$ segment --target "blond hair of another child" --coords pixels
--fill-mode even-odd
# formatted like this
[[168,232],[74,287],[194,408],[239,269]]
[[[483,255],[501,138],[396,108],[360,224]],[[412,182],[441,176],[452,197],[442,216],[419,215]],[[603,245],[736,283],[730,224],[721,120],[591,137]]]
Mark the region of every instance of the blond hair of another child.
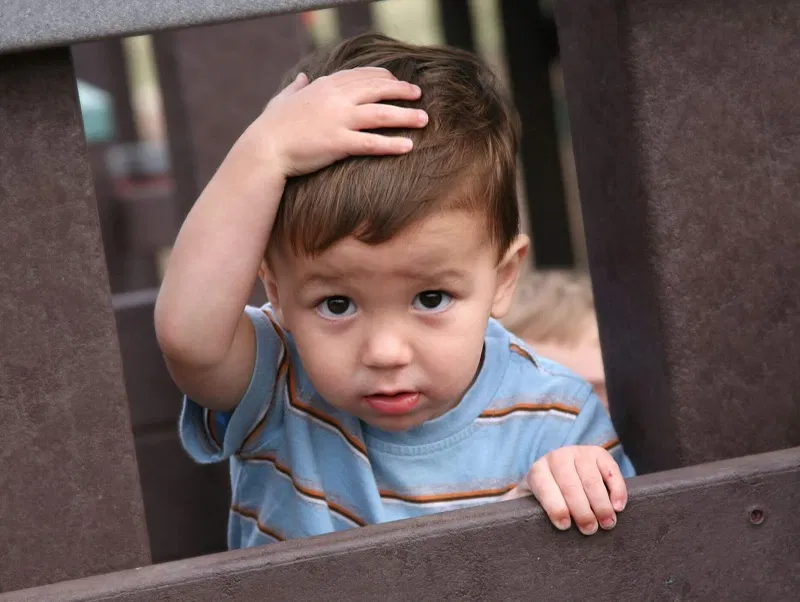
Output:
[[587,273],[575,270],[552,270],[534,270],[522,277],[516,291],[511,309],[502,322],[509,330],[532,346],[538,354],[553,360],[572,370],[587,380],[593,387],[605,406],[608,407],[602,356],[590,277]]

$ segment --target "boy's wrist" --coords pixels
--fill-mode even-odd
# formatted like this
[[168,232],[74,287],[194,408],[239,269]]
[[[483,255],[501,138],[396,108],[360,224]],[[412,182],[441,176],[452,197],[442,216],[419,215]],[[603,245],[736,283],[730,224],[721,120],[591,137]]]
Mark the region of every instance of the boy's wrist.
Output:
[[237,185],[248,187],[254,186],[261,190],[276,185],[283,187],[287,178],[287,170],[280,150],[274,140],[249,128],[236,142],[229,153],[226,161],[232,168]]
[[256,173],[278,176],[284,181],[288,176],[287,162],[278,137],[264,134],[265,128],[256,121],[246,129],[233,146],[230,154],[236,156],[236,160],[245,163]]

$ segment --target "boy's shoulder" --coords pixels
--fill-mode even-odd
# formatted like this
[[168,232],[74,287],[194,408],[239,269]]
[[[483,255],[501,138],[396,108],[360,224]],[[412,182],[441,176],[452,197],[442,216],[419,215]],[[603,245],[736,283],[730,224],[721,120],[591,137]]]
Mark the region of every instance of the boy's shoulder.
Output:
[[540,355],[527,343],[509,331],[498,321],[491,319],[487,331],[487,338],[492,337],[499,341],[508,355],[508,363],[505,373],[495,398],[509,400],[518,399],[538,400],[542,402],[564,403],[579,410],[591,393],[591,387],[585,379],[558,363]]

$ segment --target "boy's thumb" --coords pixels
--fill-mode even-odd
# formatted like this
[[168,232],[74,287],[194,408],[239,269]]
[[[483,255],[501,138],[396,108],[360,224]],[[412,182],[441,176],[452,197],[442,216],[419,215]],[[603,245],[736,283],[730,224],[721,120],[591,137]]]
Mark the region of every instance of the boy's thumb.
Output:
[[309,82],[308,76],[304,73],[300,71],[292,83],[283,91],[286,93],[291,94],[301,89],[306,86]]

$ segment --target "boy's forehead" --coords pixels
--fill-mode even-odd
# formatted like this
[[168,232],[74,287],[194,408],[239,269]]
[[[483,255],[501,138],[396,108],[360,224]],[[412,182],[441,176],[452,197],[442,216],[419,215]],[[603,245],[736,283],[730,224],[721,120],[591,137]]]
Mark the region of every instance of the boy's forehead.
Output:
[[296,277],[307,278],[334,279],[378,273],[392,273],[400,276],[415,277],[433,273],[455,277],[466,276],[474,265],[477,256],[488,251],[493,253],[491,242],[486,227],[486,220],[475,212],[457,211],[446,211],[416,223],[383,243],[367,244],[351,235],[335,243],[328,249],[315,257],[292,255],[288,258]]

